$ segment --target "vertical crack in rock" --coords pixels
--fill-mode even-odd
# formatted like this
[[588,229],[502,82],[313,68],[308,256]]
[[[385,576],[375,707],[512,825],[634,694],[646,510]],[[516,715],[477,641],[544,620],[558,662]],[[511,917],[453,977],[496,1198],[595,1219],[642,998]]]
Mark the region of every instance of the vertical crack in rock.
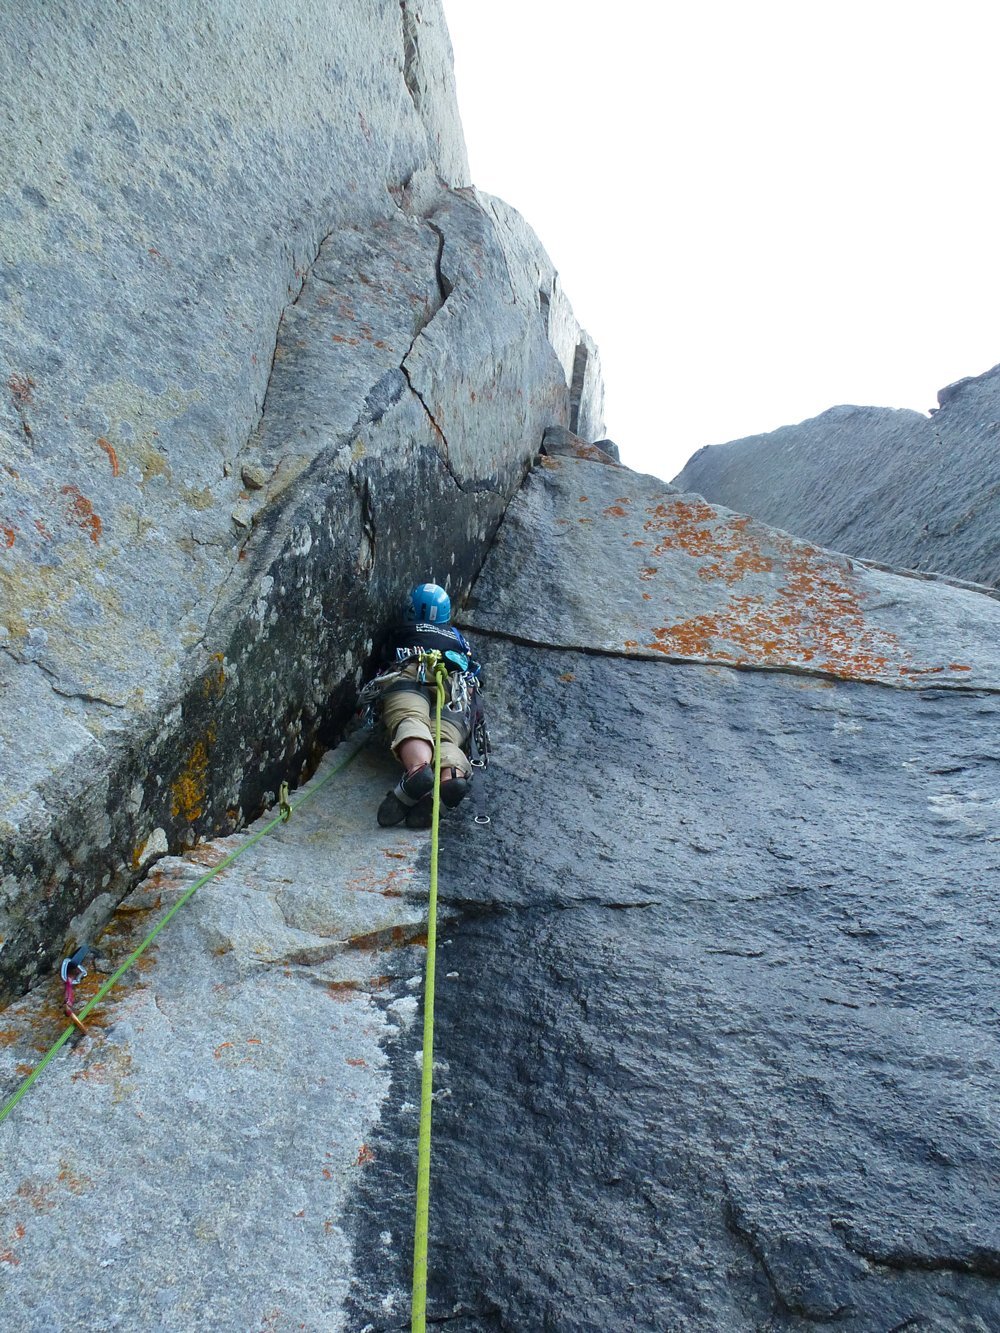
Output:
[[454,290],[453,286],[444,273],[442,265],[445,243],[445,236],[442,228],[428,218],[426,223],[438,238],[438,247],[435,262],[436,275],[441,301],[437,311],[433,312],[432,316],[440,311]]
[[551,342],[550,331],[551,307],[551,301],[549,293],[544,287],[540,287],[538,291],[539,303],[539,309],[542,316],[544,329],[546,336]]
[[421,93],[416,71],[419,60],[419,44],[417,30],[417,20],[408,7],[406,0],[400,0],[400,5],[403,35],[403,53],[404,57],[403,72],[404,81],[415,109],[419,113],[421,109]]
[[570,431],[575,434],[579,433],[578,429],[589,357],[589,353],[585,343],[579,342],[576,347],[570,391]]
[[257,420],[247,437],[244,448],[259,429],[267,410],[268,398],[272,384],[282,328],[288,312],[296,306],[301,298],[306,285],[319,258],[323,247],[333,234],[330,230],[318,242],[314,255],[298,276],[299,280],[298,289],[292,299],[284,304],[276,324],[267,378]]
[[359,547],[356,565],[359,574],[368,575],[374,567],[376,540],[375,513],[372,498],[370,481],[368,477],[362,478],[352,471],[350,477],[352,485],[358,497],[359,509],[360,535]]

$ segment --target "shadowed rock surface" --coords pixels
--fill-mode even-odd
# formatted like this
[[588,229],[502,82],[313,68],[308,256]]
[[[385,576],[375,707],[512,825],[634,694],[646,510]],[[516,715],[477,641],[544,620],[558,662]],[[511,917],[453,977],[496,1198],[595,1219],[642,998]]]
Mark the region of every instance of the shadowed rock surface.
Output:
[[15,132],[5,140],[0,367],[0,997],[14,995],[48,969],[66,940],[86,938],[155,857],[251,819],[286,778],[297,783],[337,732],[372,645],[370,632],[417,571],[463,595],[547,425],[586,419],[600,433],[601,386],[596,356],[578,376],[577,347],[588,347],[537,239],[514,211],[470,188],[443,17],[437,0],[355,0],[344,6],[191,3],[174,7],[167,30],[155,5],[14,6],[5,33],[11,76],[0,92]]
[[[1000,998],[992,921],[1000,869],[997,779],[999,696],[889,690],[868,684],[610,658],[492,642],[497,752],[489,776],[491,828],[450,828],[441,863],[449,914],[438,974],[459,973],[439,989],[431,1233],[432,1315],[461,1330],[718,1330],[919,1328],[986,1332],[1000,1321],[995,1034]],[[407,1114],[389,1111],[372,1143],[377,1158],[354,1209],[362,1274],[355,1288],[355,1328],[396,1329],[381,1302],[406,1310],[413,1161]],[[416,1034],[396,1047],[390,1108],[405,1101]],[[378,1236],[395,1237],[392,1267]]]
[[1000,586],[1000,370],[999,366],[980,376],[966,379],[939,392],[940,407],[930,418],[913,411],[841,405],[805,422],[769,433],[698,450],[674,480],[676,486],[835,550],[912,569],[940,572],[981,584]]

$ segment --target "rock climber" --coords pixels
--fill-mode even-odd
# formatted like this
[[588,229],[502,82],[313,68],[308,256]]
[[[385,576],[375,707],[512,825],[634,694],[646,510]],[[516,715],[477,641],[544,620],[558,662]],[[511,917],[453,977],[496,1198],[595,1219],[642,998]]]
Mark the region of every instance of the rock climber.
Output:
[[436,688],[432,669],[424,655],[433,651],[440,653],[449,672],[441,724],[441,802],[454,809],[465,797],[471,785],[472,765],[466,750],[475,724],[479,664],[472,661],[470,645],[459,629],[451,624],[451,598],[443,587],[429,581],[414,587],[403,604],[401,621],[390,628],[382,645],[378,675],[362,691],[362,701],[380,701],[382,718],[392,751],[404,769],[398,784],[386,794],[377,811],[377,823],[384,828],[404,822],[408,828],[429,828],[432,821],[434,774],[434,729]]

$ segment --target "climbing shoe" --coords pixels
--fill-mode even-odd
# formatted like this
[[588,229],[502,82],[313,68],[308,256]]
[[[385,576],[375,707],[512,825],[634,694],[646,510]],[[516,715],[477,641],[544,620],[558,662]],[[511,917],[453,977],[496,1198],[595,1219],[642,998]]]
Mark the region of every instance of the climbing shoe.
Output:
[[389,827],[400,823],[405,817],[409,808],[397,796],[395,790],[390,790],[380,804],[377,811],[377,823],[382,827]]
[[395,788],[388,792],[378,808],[377,819],[378,824],[383,827],[393,826],[401,822],[412,808],[433,789],[434,773],[432,765],[426,764],[401,778]]
[[406,811],[405,818],[406,827],[410,829],[428,829],[432,826],[433,816],[433,796],[428,794]]
[[470,786],[469,780],[463,776],[457,774],[441,783],[441,801],[448,808],[456,808],[468,793]]

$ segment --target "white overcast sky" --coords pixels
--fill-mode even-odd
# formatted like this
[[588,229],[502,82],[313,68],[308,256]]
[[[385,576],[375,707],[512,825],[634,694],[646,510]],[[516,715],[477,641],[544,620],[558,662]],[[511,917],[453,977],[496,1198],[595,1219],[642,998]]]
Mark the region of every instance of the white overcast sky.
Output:
[[444,0],[455,53],[459,97],[474,182],[518,208],[542,238],[578,317],[600,346],[607,390],[607,429],[628,464],[670,479],[696,448],[799,421],[840,402],[929,409],[942,385],[1000,363],[1000,163],[996,111],[1000,93],[1000,4],[978,0],[660,0],[503,0]]

